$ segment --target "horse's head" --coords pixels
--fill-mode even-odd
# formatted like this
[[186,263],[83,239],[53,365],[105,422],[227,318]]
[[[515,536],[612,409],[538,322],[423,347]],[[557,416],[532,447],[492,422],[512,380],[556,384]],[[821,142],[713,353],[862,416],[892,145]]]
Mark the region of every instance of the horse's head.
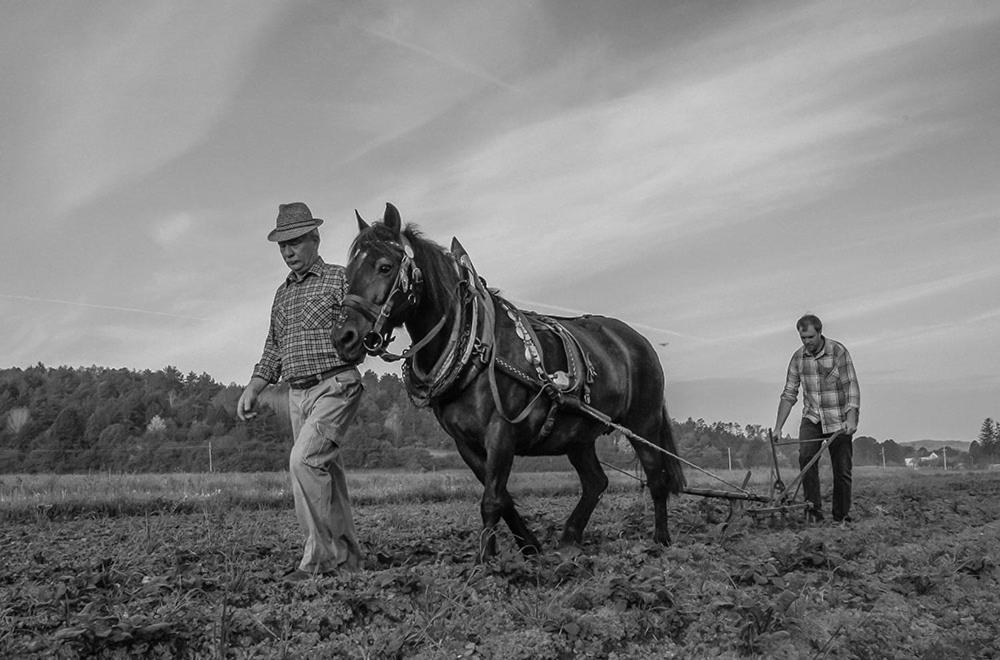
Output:
[[345,301],[346,317],[333,331],[333,343],[342,357],[351,362],[360,360],[364,354],[380,355],[390,341],[392,330],[402,325],[419,302],[422,290],[422,275],[414,260],[413,249],[403,230],[399,212],[392,204],[387,203],[383,222],[367,223],[356,210],[359,232],[352,245],[346,272],[349,285]]

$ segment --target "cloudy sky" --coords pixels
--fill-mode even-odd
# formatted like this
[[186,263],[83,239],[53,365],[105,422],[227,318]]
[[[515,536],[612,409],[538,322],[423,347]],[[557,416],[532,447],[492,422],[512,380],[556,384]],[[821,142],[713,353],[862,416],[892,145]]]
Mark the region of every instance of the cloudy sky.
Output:
[[[276,247],[265,240],[280,203],[302,199],[325,221],[321,254],[342,264],[355,229],[353,211],[378,219],[387,200],[441,244],[458,236],[487,280],[524,307],[552,313],[598,312],[630,321],[657,345],[667,378],[671,415],[772,426],[788,359],[799,344],[793,321],[807,311],[823,317],[826,333],[851,349],[862,386],[861,433],[879,438],[972,440],[986,416],[1000,417],[1000,5],[982,2],[483,2],[36,2],[0,3],[0,204],[5,240],[0,243],[0,368],[35,364],[159,369],[167,365],[243,384],[260,354],[273,290],[285,274]],[[798,407],[785,430],[795,432]]]

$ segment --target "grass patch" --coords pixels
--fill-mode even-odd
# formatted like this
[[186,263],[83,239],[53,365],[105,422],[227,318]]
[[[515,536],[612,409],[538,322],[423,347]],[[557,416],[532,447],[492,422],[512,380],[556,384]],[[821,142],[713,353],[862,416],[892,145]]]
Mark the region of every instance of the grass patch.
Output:
[[[123,516],[171,513],[209,512],[230,509],[276,509],[293,507],[288,472],[131,474],[101,473],[59,475],[51,474],[0,475],[0,521],[45,519],[58,520],[92,516]],[[425,503],[458,500],[477,502],[482,494],[482,487],[469,470],[460,469],[420,473],[389,470],[348,472],[348,486],[355,505]],[[575,472],[514,472],[507,485],[514,496],[571,496],[580,492],[579,479]],[[608,470],[609,494],[640,490],[642,484],[631,469],[629,474]],[[898,479],[902,484],[929,477],[928,471],[918,474],[911,470],[884,471],[863,468],[855,471],[857,476]],[[772,477],[767,469],[759,468],[752,472],[747,488],[760,493],[768,492]],[[687,477],[690,486],[720,488],[726,487],[708,475],[689,470]],[[714,473],[729,483],[741,484],[747,473],[743,470],[719,470]],[[787,483],[793,475],[783,475]]]
[[[293,504],[287,471],[261,473],[90,474],[80,475],[0,475],[0,520],[70,519],[75,517],[143,515],[153,513],[178,513],[209,512],[227,509],[258,509],[291,508]],[[470,472],[462,470],[427,473],[411,473],[396,471],[361,471],[348,473],[348,485],[354,504],[398,504],[460,500],[477,501],[483,489]],[[509,486],[516,495],[562,495],[578,492],[579,484],[575,473],[528,473],[512,475]],[[638,486],[638,482],[622,477],[613,481],[612,488],[618,490]]]

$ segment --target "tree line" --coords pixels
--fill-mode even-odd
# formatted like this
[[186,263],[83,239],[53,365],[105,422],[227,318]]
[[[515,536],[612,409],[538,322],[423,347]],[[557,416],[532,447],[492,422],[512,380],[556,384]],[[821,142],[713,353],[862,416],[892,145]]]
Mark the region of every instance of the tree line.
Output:
[[[48,367],[40,363],[32,367],[0,369],[0,472],[80,472],[269,471],[285,469],[291,441],[285,386],[270,386],[261,395],[264,405],[259,416],[245,423],[235,419],[235,406],[243,388],[235,384],[223,385],[206,374],[183,373],[170,365],[158,371],[137,371],[93,366],[84,368]],[[464,467],[451,439],[441,430],[430,411],[411,405],[400,377],[368,371],[361,377],[365,390],[357,414],[342,443],[343,461],[348,468],[397,468],[423,470]],[[766,427],[691,419],[673,424],[679,455],[697,465],[709,469],[767,466],[772,462]],[[927,451],[859,436],[854,440],[856,465],[903,465],[904,459]],[[625,438],[615,434],[597,441],[601,461],[624,468],[635,468],[634,453]],[[518,459],[516,470],[569,469],[566,457]],[[798,463],[795,445],[778,447],[780,465],[792,467]],[[990,421],[990,442],[979,441],[982,448],[998,446],[998,425]],[[970,457],[955,449],[948,454],[954,465]]]
[[[235,418],[235,410],[242,388],[236,384],[223,385],[206,374],[184,373],[170,366],[158,371],[136,371],[92,366],[84,368],[38,366],[0,370],[0,472],[72,472],[105,470],[139,472],[204,471],[272,471],[286,468],[291,439],[285,385],[271,386],[260,395],[264,404],[258,417],[244,423]],[[429,467],[435,450],[451,443],[428,411],[409,406],[401,380],[393,375],[379,377],[369,370],[362,378],[366,393],[344,443],[344,460],[350,467]]]

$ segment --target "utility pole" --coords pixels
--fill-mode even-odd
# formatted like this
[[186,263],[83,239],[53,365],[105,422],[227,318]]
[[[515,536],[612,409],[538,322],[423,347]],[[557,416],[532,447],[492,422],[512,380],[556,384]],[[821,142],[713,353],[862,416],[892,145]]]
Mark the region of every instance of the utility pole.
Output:
[[882,463],[882,467],[883,471],[886,469],[885,452],[885,448],[883,445],[881,448]]
[[948,469],[947,462],[947,447],[943,447],[942,450],[944,469],[946,470]]
[[213,465],[212,448],[212,444],[210,440],[208,442],[209,468],[209,473],[213,472]]
[[728,460],[728,467],[729,471],[732,471],[732,465],[731,448],[727,448]]

